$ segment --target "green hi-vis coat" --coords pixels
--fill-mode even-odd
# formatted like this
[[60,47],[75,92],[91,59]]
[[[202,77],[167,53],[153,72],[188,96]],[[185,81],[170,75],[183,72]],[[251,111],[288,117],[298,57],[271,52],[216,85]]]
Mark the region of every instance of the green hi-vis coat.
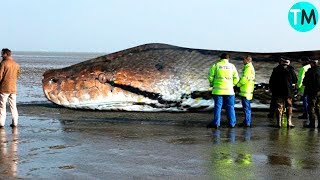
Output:
[[245,64],[243,69],[242,74],[240,78],[240,80],[237,85],[237,87],[240,87],[240,91],[239,95],[243,97],[246,97],[246,99],[251,100],[253,97],[255,75],[255,71],[253,66],[251,62],[246,64]]
[[305,76],[305,74],[311,66],[312,65],[308,64],[300,68],[298,75],[298,79],[297,86],[296,86],[298,90],[298,94],[301,96],[305,95],[304,94],[304,91],[305,87],[302,83]]
[[228,59],[222,59],[217,62],[217,63],[212,65],[209,72],[208,79],[212,88],[212,94],[217,95],[235,95],[233,87],[238,83],[239,79],[238,73],[234,65],[230,63],[229,63]]

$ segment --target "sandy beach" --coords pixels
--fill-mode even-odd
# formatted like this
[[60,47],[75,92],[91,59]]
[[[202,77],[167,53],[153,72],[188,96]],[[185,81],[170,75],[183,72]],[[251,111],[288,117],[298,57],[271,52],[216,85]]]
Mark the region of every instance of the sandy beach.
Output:
[[[305,177],[316,178],[319,174],[316,170],[319,166],[318,160],[319,134],[317,129],[313,130],[302,128],[302,121],[294,117],[295,129],[277,128],[271,126],[273,122],[266,118],[266,112],[256,110],[253,114],[254,128],[238,128],[231,129],[224,127],[217,130],[206,129],[205,124],[211,120],[211,113],[144,113],[122,112],[100,112],[72,110],[55,106],[51,104],[29,104],[27,105],[19,105],[20,115],[20,126],[13,130],[8,126],[1,130],[2,160],[0,167],[3,177],[16,178],[100,179],[140,179],[185,178],[189,179],[236,178],[241,174],[241,179],[273,179]],[[241,111],[237,111],[238,122],[242,116]],[[223,115],[224,124],[226,119]]]

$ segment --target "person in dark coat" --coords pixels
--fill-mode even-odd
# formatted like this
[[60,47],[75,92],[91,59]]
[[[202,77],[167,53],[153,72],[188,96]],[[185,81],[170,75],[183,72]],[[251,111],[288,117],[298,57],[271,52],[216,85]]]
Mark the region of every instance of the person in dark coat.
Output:
[[318,65],[318,60],[310,60],[310,62],[311,68],[305,73],[305,77],[303,81],[303,85],[305,86],[305,94],[307,95],[308,107],[309,119],[309,123],[306,127],[312,128],[316,127],[315,123],[316,119],[317,118],[319,122],[320,117],[319,113],[320,101],[320,68]]
[[287,127],[289,128],[293,128],[294,126],[292,122],[292,100],[294,96],[295,90],[295,85],[297,82],[297,77],[293,67],[291,66],[290,65],[290,60],[287,58],[281,58],[278,66],[274,68],[271,76],[269,81],[270,89],[271,92],[275,99],[277,108],[276,110],[277,126],[281,128],[282,122],[282,115],[284,111],[284,108],[286,108],[287,123]]
[[[269,109],[269,113],[267,115],[268,118],[272,119],[274,118],[277,107],[276,106],[276,99],[272,93]],[[271,93],[270,87],[270,83],[268,88]],[[279,61],[279,63],[280,65],[281,61]]]

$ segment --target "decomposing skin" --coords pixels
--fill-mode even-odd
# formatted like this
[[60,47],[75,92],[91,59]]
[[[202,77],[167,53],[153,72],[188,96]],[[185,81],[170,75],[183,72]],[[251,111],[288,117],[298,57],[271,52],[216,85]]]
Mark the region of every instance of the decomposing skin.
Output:
[[[213,102],[207,77],[210,66],[218,60],[218,56],[223,52],[217,51],[185,48],[162,44],[146,44],[89,60],[61,69],[49,70],[44,73],[42,82],[45,95],[49,100],[56,104],[71,108],[102,110],[148,111],[182,111],[207,110],[213,108]],[[240,69],[242,68],[241,59],[248,53],[242,52],[229,52],[233,60],[237,61]],[[279,54],[273,53],[269,54],[255,53],[253,57],[259,57],[264,60],[273,59]],[[292,56],[299,56],[295,54],[289,54]]]

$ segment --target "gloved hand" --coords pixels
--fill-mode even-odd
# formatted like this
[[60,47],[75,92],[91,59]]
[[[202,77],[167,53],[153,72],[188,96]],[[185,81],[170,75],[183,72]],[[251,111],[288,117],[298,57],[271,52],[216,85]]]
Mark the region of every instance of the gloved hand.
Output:
[[233,87],[235,94],[238,94],[240,91],[240,87],[235,86]]

